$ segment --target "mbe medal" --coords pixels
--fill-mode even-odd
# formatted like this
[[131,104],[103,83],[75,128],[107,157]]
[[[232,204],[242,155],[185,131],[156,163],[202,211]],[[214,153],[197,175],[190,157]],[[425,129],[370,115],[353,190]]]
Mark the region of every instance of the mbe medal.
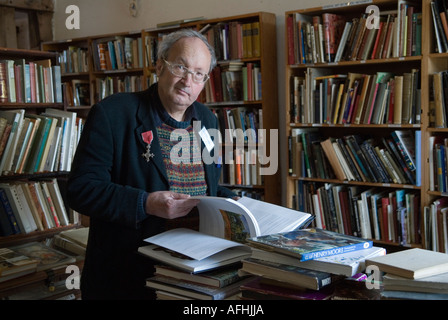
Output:
[[153,141],[153,131],[143,132],[142,135],[143,141],[147,144],[146,148],[146,152],[142,154],[142,157],[145,158],[146,162],[149,162],[154,156],[154,155],[150,150],[152,141]]

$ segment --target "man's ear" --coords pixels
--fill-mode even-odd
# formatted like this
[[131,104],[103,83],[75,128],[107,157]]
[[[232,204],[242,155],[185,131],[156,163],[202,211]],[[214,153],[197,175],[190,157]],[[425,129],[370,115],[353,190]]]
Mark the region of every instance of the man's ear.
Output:
[[158,59],[156,63],[156,75],[159,77],[162,72],[164,65],[163,61],[160,59]]

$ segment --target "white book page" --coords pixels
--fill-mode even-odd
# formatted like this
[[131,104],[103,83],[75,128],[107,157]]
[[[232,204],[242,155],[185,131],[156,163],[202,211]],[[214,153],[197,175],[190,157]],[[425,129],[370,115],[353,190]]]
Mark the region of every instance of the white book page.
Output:
[[226,249],[243,245],[235,242],[211,236],[190,229],[182,228],[179,228],[170,230],[146,239],[145,242],[151,243],[180,253],[196,260],[201,260]]
[[252,214],[255,218],[260,229],[260,235],[265,235],[283,232],[291,231],[302,225],[311,215],[311,214],[295,210],[265,202],[246,197],[242,197],[237,202],[245,206]]

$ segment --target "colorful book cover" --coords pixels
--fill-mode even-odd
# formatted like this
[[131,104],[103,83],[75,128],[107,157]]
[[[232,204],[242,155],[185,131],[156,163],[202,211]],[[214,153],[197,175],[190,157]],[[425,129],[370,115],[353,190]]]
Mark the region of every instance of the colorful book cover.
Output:
[[310,260],[369,248],[373,245],[372,241],[327,230],[315,228],[305,229],[256,237],[248,239],[249,244],[260,248],[298,257],[302,261]]

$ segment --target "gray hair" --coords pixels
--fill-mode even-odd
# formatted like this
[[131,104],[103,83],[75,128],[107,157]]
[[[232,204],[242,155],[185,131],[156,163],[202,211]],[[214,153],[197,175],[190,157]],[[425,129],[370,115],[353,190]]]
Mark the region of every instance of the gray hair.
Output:
[[158,59],[166,59],[168,55],[169,51],[174,44],[179,40],[186,37],[194,37],[198,38],[204,42],[210,52],[211,58],[210,68],[209,73],[213,70],[217,63],[215,52],[214,48],[210,45],[205,36],[198,32],[192,29],[181,29],[164,36],[163,41],[159,43],[157,55]]

